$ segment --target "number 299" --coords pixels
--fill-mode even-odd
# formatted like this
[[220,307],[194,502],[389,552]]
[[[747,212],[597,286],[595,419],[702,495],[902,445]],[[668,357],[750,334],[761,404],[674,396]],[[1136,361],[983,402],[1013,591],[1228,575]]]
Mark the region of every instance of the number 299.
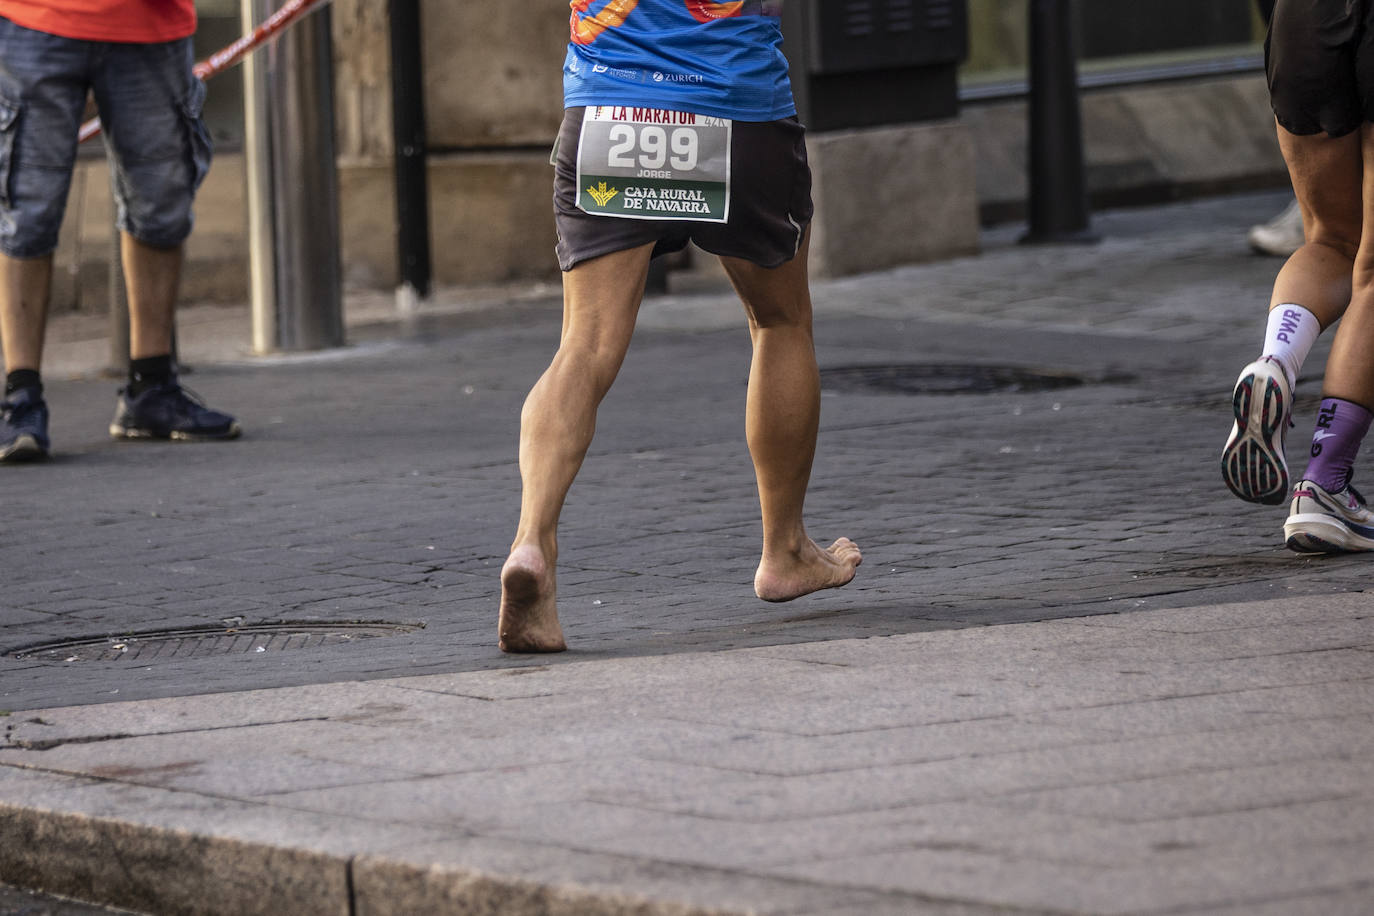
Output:
[[691,171],[697,167],[699,151],[697,132],[690,128],[676,127],[670,132],[659,125],[643,125],[637,129],[629,124],[617,124],[610,127],[609,138],[612,144],[609,151],[609,166],[622,168],[662,169],[666,165],[677,171]]

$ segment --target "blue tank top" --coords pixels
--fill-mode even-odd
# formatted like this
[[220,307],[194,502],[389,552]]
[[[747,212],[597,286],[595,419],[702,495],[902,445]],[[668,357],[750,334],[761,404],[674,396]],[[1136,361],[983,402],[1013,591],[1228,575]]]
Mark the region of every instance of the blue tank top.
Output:
[[687,111],[744,121],[772,121],[796,114],[786,60],[781,52],[780,0],[734,0],[725,3],[708,0],[571,0],[571,38],[563,69],[565,107],[614,104]]

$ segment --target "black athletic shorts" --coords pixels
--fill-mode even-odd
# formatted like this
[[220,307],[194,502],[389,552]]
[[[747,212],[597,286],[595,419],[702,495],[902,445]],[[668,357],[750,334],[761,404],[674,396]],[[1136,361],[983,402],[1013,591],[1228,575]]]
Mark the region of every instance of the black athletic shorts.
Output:
[[561,269],[567,271],[581,261],[655,242],[654,256],[682,250],[689,241],[711,254],[744,259],[767,268],[777,267],[795,256],[812,216],[811,181],[802,125],[795,117],[769,122],[733,122],[731,137],[731,199],[727,223],[682,220],[648,220],[589,214],[577,206],[577,158],[584,108],[566,109],[555,153],[554,209],[558,239],[556,250]]
[[1313,135],[1324,131],[1334,138],[1351,133],[1367,121],[1374,121],[1374,0],[1277,0],[1266,41],[1266,68],[1273,110],[1280,125],[1295,135]]

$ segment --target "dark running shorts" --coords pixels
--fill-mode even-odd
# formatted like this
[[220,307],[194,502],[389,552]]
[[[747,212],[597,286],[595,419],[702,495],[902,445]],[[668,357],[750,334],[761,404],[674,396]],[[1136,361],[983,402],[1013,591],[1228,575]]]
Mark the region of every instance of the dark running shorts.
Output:
[[644,220],[589,214],[577,207],[576,165],[584,108],[566,109],[555,153],[554,209],[558,239],[556,250],[561,269],[567,271],[581,261],[655,242],[654,256],[682,250],[689,241],[711,254],[744,259],[766,268],[777,267],[795,256],[813,212],[810,169],[808,165],[802,125],[795,117],[771,122],[734,122],[731,137],[731,198],[728,223],[681,220]]
[[1333,138],[1349,134],[1366,121],[1374,121],[1374,0],[1277,0],[1265,46],[1267,74],[1272,106],[1279,124],[1295,135],[1313,135],[1324,131]]

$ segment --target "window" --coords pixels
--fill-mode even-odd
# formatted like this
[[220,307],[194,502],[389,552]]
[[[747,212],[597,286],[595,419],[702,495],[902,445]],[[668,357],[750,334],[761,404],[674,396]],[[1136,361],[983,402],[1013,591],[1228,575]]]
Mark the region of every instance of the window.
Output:
[[[1262,44],[1265,26],[1255,0],[1102,0],[1064,0],[1070,2],[1078,46],[1080,80],[1086,87],[1247,71],[1262,68]],[[961,96],[967,99],[990,98],[1025,93],[1027,74],[1029,0],[968,0],[969,28],[969,57],[960,70]]]

